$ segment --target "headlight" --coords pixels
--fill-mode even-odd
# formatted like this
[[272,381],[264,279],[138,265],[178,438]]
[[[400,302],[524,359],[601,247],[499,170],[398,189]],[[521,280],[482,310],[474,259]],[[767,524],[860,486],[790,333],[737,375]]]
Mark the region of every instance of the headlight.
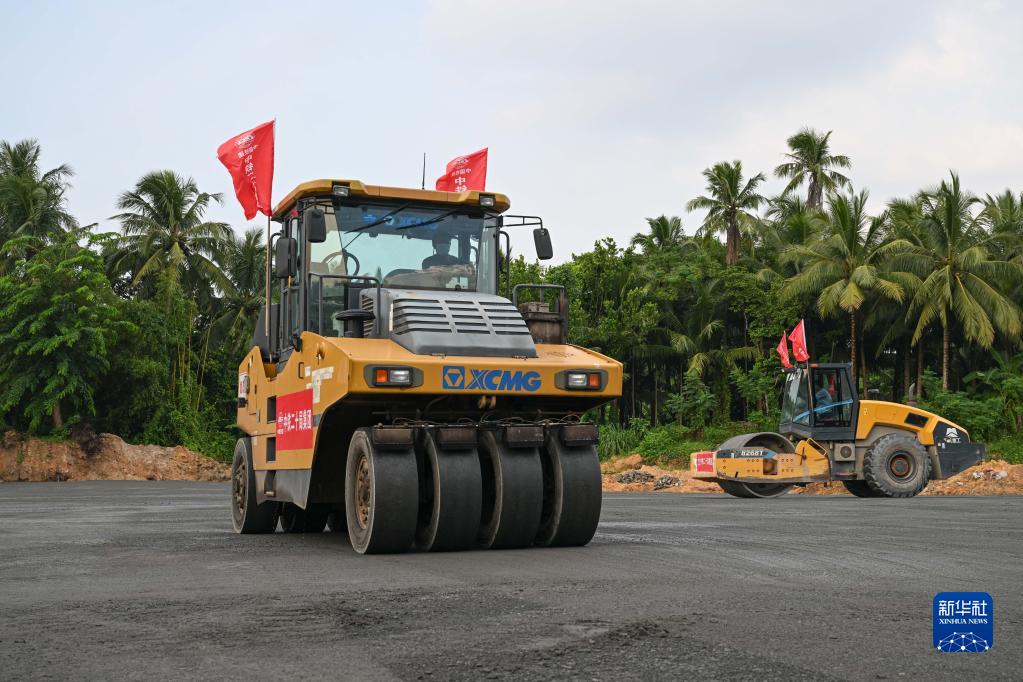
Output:
[[493,207],[495,204],[495,197],[491,195],[481,195],[479,201],[480,207]]
[[412,386],[413,382],[413,373],[411,368],[392,368],[378,367],[373,370],[373,386],[378,387],[405,387]]
[[564,383],[563,388],[567,390],[601,390],[604,385],[604,373],[600,371],[569,370],[563,373],[563,379]]
[[337,184],[332,186],[332,195],[336,197],[344,198],[349,197],[350,193],[350,186]]
[[567,388],[576,389],[585,388],[587,385],[587,379],[588,375],[585,373],[571,372],[567,374],[567,379],[566,384]]

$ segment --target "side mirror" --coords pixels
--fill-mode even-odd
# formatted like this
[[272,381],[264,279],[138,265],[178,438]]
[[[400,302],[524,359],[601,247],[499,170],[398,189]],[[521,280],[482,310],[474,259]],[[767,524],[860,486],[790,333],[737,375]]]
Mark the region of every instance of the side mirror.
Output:
[[302,223],[305,236],[310,243],[321,243],[326,241],[327,235],[327,228],[325,216],[325,212],[319,207],[313,206],[304,210]]
[[553,250],[549,231],[543,227],[539,227],[533,230],[534,241],[537,258],[541,260],[550,260],[553,256]]
[[281,280],[293,277],[297,274],[297,241],[292,237],[280,237],[277,241],[275,247],[275,269],[276,277]]

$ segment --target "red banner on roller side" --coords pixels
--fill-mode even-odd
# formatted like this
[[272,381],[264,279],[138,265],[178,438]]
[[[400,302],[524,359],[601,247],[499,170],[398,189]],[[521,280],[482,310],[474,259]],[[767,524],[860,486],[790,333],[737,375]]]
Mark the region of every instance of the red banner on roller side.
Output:
[[276,451],[289,450],[309,449],[313,447],[313,433],[312,429],[313,415],[313,392],[311,388],[299,392],[278,396],[276,403]]

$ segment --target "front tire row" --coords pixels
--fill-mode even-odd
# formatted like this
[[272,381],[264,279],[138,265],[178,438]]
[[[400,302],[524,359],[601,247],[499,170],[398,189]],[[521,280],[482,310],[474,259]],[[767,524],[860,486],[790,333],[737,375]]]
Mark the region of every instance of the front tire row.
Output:
[[477,448],[441,449],[430,432],[422,432],[416,447],[382,449],[373,444],[369,428],[358,428],[351,439],[346,464],[343,507],[313,504],[305,510],[292,503],[257,502],[250,440],[242,437],[236,445],[232,473],[232,510],[236,533],[272,533],[279,523],[285,532],[322,532],[325,526],[333,532],[347,532],[353,548],[360,554],[404,552],[413,548],[428,551],[545,546],[579,546],[587,544],[595,534],[601,510],[601,477],[595,445],[568,447],[559,440],[556,428],[545,429],[545,443],[539,447],[511,447],[494,431],[482,431]]

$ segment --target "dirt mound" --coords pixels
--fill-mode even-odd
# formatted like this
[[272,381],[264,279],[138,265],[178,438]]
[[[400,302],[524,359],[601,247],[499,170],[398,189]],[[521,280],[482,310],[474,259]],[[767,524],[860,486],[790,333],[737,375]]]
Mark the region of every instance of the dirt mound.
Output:
[[[618,492],[638,492],[655,491],[686,493],[723,493],[718,484],[692,478],[687,469],[664,468],[643,464],[640,455],[631,455],[602,463],[603,490]],[[937,496],[989,495],[1023,495],[1023,465],[1014,465],[998,460],[992,460],[973,467],[947,480],[931,482],[922,494]],[[815,483],[792,491],[797,494],[826,495],[850,495],[840,482],[826,483]]]
[[229,479],[229,467],[181,446],[173,447],[128,444],[116,435],[110,434],[89,435],[61,442],[52,442],[26,437],[15,432],[7,432],[0,443],[0,481],[124,480],[184,480],[221,481]]

